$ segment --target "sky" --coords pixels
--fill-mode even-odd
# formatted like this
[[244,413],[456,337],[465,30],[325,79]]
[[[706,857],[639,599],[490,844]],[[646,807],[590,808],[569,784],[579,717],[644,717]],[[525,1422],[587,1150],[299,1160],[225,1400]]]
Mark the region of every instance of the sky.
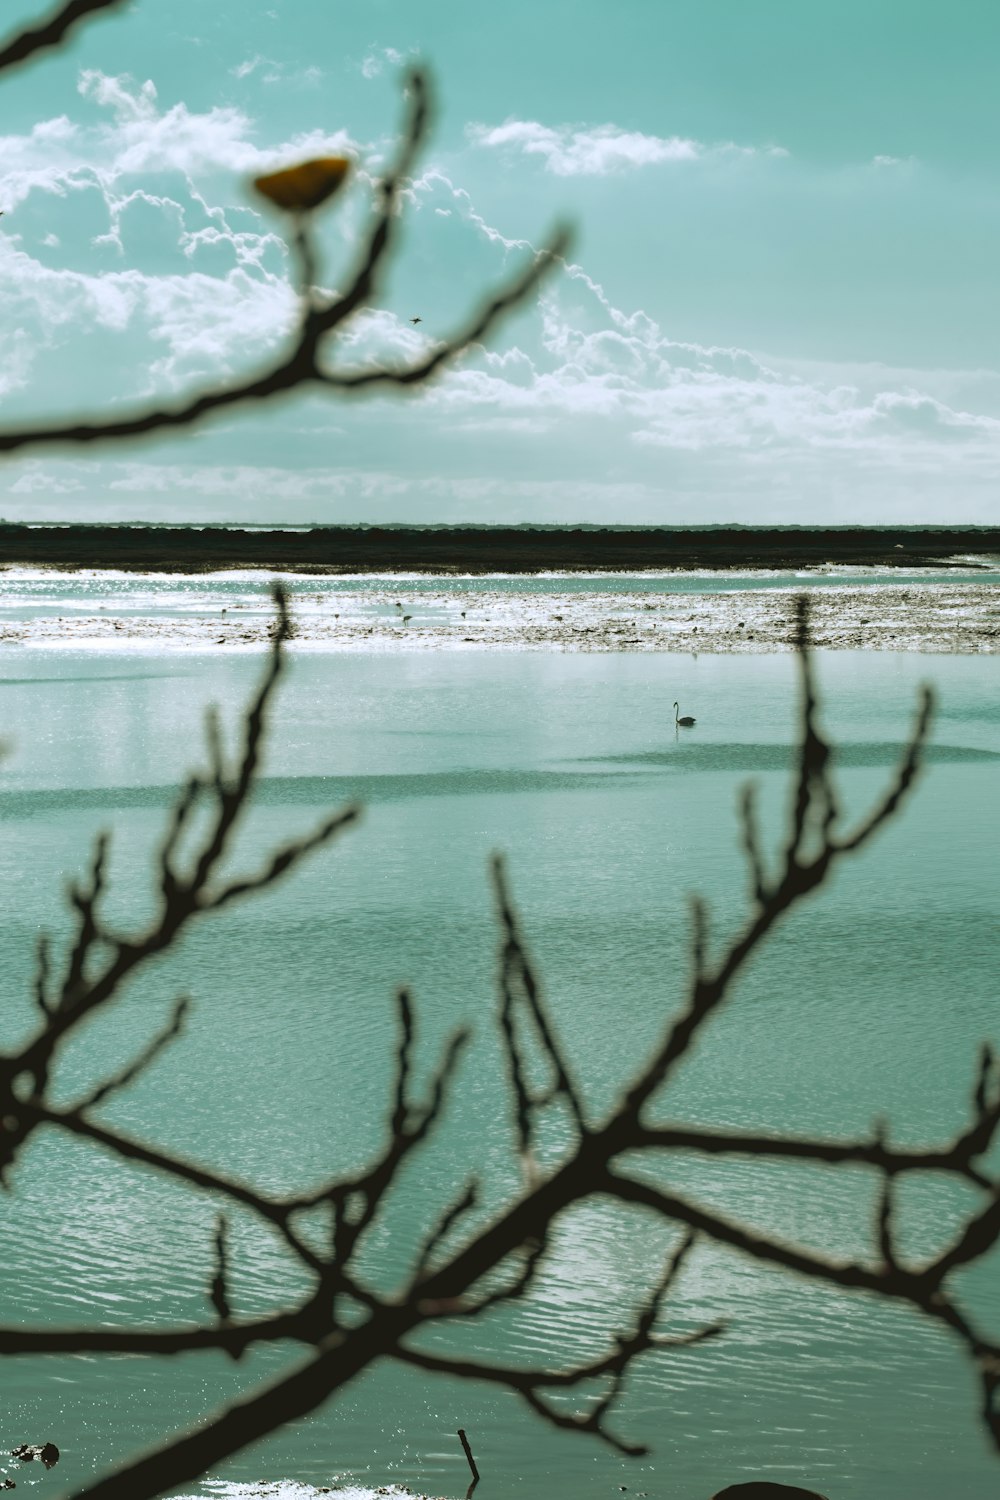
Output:
[[[140,0],[77,30],[70,45],[0,78],[0,288],[7,353],[0,372],[0,426],[125,413],[153,397],[174,401],[264,365],[286,342],[297,310],[282,221],[249,186],[253,175],[321,154],[349,154],[353,184],[318,216],[324,289],[347,285],[377,178],[397,139],[406,67],[428,68],[436,97],[434,129],[403,197],[400,244],[374,305],[362,310],[324,355],[331,369],[419,358],[453,330],[564,221],[574,228],[571,251],[527,303],[428,387],[376,398],[305,392],[143,443],[38,449],[0,463],[0,512],[6,519],[280,523],[996,524],[1000,469],[1000,9],[995,0],[504,0]],[[14,0],[3,17],[11,31],[50,7]]]

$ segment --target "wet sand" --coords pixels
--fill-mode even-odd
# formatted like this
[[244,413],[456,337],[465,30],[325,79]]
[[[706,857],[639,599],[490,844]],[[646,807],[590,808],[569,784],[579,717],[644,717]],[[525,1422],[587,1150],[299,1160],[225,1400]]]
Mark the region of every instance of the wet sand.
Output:
[[[348,591],[294,594],[294,648],[330,651],[523,650],[767,653],[794,649],[793,600],[803,592],[810,597],[813,642],[821,648],[966,653],[1000,652],[1000,585],[963,582],[798,585],[785,588],[734,588],[725,592],[631,593],[627,577],[602,592],[561,592],[559,578],[546,591],[490,588],[488,580],[470,590],[422,590],[407,596],[405,579],[398,582],[400,609],[388,604],[385,589],[367,588],[362,580]],[[207,588],[204,600],[182,614],[127,611],[113,599],[103,611],[6,619],[0,625],[0,645],[217,649],[261,648],[274,620],[263,599],[220,609]]]

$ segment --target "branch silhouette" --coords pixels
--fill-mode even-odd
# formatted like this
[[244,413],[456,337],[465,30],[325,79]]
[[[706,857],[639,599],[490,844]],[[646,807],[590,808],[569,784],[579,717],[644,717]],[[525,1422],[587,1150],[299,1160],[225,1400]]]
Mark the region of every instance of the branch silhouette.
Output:
[[0,46],[0,71],[25,63],[41,51],[60,46],[80,23],[93,18],[97,13],[122,7],[127,0],[68,0],[47,21],[37,26],[26,28],[12,38],[6,45]]

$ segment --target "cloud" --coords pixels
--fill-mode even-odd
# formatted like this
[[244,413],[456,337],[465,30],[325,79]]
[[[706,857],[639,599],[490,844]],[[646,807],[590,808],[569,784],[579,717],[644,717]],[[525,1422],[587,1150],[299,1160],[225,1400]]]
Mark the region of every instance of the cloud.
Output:
[[9,485],[7,493],[11,495],[33,495],[38,494],[48,496],[83,492],[85,487],[82,478],[71,474],[53,472],[51,468],[43,463],[32,462],[22,470],[14,482]]
[[5,517],[64,522],[77,514],[82,494],[89,498],[88,513],[101,520],[175,520],[180,514],[206,523],[240,519],[297,523],[367,520],[376,524],[425,520],[432,506],[435,519],[453,523],[477,519],[530,521],[541,512],[566,520],[612,514],[623,502],[640,511],[656,506],[656,486],[618,481],[530,480],[481,475],[450,477],[438,474],[406,475],[376,464],[363,468],[314,465],[292,470],[271,464],[186,464],[175,462],[49,462],[34,465],[11,483],[0,476],[0,493]]
[[[751,350],[672,339],[644,309],[621,310],[583,266],[570,263],[541,290],[533,333],[521,332],[517,345],[471,353],[422,398],[460,431],[545,432],[565,443],[578,442],[583,423],[589,438],[602,431],[608,450],[670,450],[717,459],[728,452],[735,460],[806,460],[823,453],[900,470],[933,470],[948,454],[971,467],[1000,463],[1000,419],[919,388],[919,371],[904,372],[897,388],[886,383],[894,372],[869,368],[865,380],[844,379],[836,367],[779,368]],[[421,212],[451,206],[462,223],[482,241],[506,251],[534,247],[504,237],[477,213],[468,194],[438,169],[414,183],[414,201]],[[961,382],[953,372],[950,384],[960,394]]]
[[[692,139],[678,136],[663,137],[624,130],[613,124],[584,128],[565,125],[553,128],[534,121],[510,120],[498,126],[472,124],[467,127],[468,138],[476,146],[490,149],[511,150],[543,159],[546,170],[560,176],[602,175],[665,163],[690,162],[710,154],[729,153],[749,156],[758,154],[756,148],[738,146],[733,143],[709,146]],[[776,156],[788,155],[783,148],[770,147],[765,154]]]
[[241,173],[259,172],[276,163],[282,155],[338,154],[358,148],[346,131],[326,132],[314,131],[297,135],[278,149],[264,150],[255,144],[253,123],[243,110],[232,106],[217,106],[203,112],[190,111],[183,101],[161,111],[155,86],[151,80],[139,85],[126,76],[111,77],[96,70],[83,70],[78,85],[81,95],[114,114],[114,123],[74,132],[82,159],[114,176],[176,170],[196,175],[224,170]]
[[371,80],[381,75],[385,70],[387,65],[394,67],[401,67],[406,61],[408,55],[391,47],[372,47],[359,65],[363,78]]
[[[773,360],[756,350],[677,338],[642,305],[620,306],[584,264],[568,263],[490,340],[424,390],[351,404],[304,395],[280,412],[261,409],[200,429],[179,451],[164,439],[165,463],[10,464],[0,484],[27,514],[54,518],[68,514],[269,519],[521,520],[874,519],[888,514],[931,519],[950,503],[988,515],[1000,453],[1000,381],[995,372],[921,371]],[[59,116],[0,143],[0,308],[8,334],[1,386],[7,423],[44,409],[109,408],[155,393],[194,389],[260,363],[289,331],[297,307],[281,239],[244,195],[247,174],[306,152],[361,150],[342,133],[266,139],[245,111],[229,106],[201,111],[161,100],[154,85],[90,71],[82,76],[78,118]],[[490,220],[464,182],[434,165],[407,185],[405,250],[386,288],[390,306],[366,311],[345,328],[333,362],[340,369],[411,361],[464,316],[483,291],[537,251]],[[739,150],[604,128],[558,130],[514,120],[476,144],[533,154],[548,172],[628,171]],[[332,275],[364,208],[358,199],[330,216],[326,248]],[[245,76],[259,79],[268,63],[260,58]]]
[[[38,123],[29,133],[0,139],[0,201],[7,211],[0,225],[0,309],[8,331],[0,394],[17,394],[31,380],[56,403],[74,365],[86,373],[84,388],[91,402],[179,389],[196,376],[222,375],[256,358],[286,335],[294,315],[295,296],[287,281],[285,244],[272,225],[247,199],[246,177],[264,168],[302,155],[355,153],[359,147],[346,133],[317,131],[262,146],[251,118],[234,106],[195,111],[182,102],[163,107],[154,84],[90,70],[81,71],[78,92],[98,117],[76,122],[64,115]],[[19,408],[7,401],[7,420]]]
[[266,85],[289,83],[297,85],[316,85],[324,75],[322,69],[315,65],[310,65],[304,68],[281,63],[257,53],[229,70],[231,75],[241,81],[256,74],[260,82]]
[[577,306],[569,307],[564,288],[555,284],[541,298],[542,334],[538,353],[482,353],[475,367],[457,370],[429,397],[454,412],[473,409],[480,424],[491,407],[505,423],[514,412],[565,420],[607,423],[620,441],[692,452],[790,452],[823,449],[866,454],[898,466],[916,465],[958,445],[1000,461],[1000,421],[991,416],[960,410],[917,390],[883,390],[870,397],[848,384],[829,387],[777,373],[750,351],[670,340],[647,315],[612,310],[609,326],[587,329]]

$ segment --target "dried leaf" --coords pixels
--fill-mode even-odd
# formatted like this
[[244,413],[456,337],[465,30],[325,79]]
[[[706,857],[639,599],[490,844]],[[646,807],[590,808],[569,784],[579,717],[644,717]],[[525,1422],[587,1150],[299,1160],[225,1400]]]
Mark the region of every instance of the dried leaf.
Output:
[[254,188],[276,206],[288,210],[310,210],[319,206],[338,190],[350,170],[351,160],[341,157],[322,157],[308,160],[290,168],[256,177],[253,181]]

